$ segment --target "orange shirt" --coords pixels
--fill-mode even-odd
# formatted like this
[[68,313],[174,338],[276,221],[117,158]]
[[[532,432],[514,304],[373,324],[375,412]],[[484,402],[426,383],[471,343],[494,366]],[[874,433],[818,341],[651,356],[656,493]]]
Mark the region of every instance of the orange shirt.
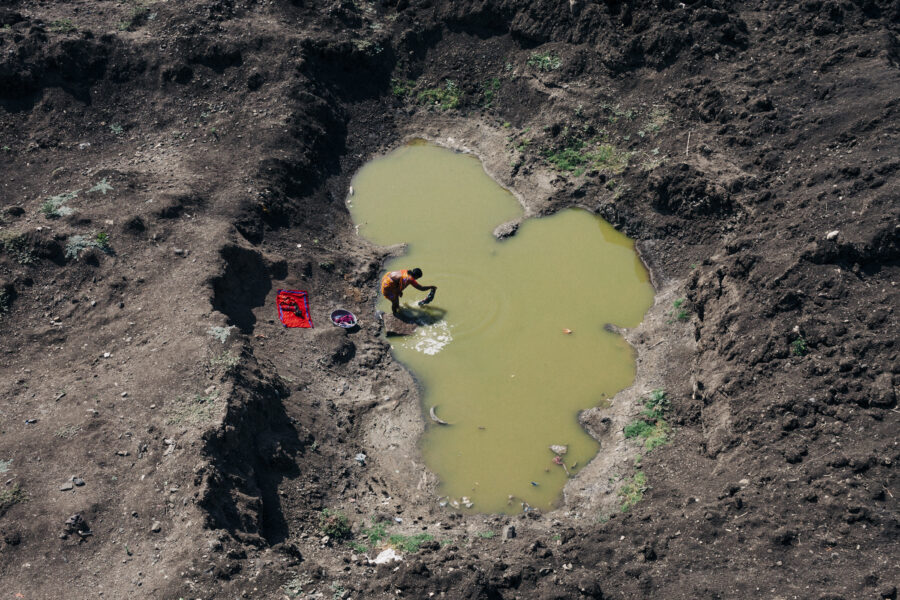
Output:
[[413,283],[417,283],[414,277],[406,270],[389,272],[384,275],[381,281],[381,291],[383,295],[389,299],[399,296],[406,287]]

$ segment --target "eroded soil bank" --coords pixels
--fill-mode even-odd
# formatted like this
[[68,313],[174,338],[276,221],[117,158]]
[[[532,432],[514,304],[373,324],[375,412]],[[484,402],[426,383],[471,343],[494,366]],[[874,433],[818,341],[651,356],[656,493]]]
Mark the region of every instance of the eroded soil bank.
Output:
[[[714,597],[852,598],[896,596],[898,520],[896,435],[898,223],[898,9],[891,2],[503,2],[217,2],[109,3],[12,1],[0,9],[0,249],[0,483],[0,577],[9,593],[32,597],[341,597],[563,598]],[[456,515],[433,506],[433,481],[415,445],[424,423],[414,382],[392,359],[373,319],[351,334],[327,326],[327,313],[337,304],[368,316],[383,260],[400,249],[374,247],[356,236],[344,202],[349,179],[364,162],[415,136],[478,153],[490,174],[519,197],[530,217],[577,205],[597,213],[636,240],[657,288],[656,303],[640,328],[624,333],[638,352],[638,381],[605,411],[587,411],[582,420],[608,452],[568,485],[563,509],[519,518]],[[671,403],[668,443],[651,451],[622,435],[652,389],[664,389]],[[434,536],[397,567],[370,567],[363,558],[374,518],[389,534]],[[315,330],[286,331],[275,321],[274,296],[279,287],[310,290]],[[352,524],[350,543],[323,537],[321,510],[344,512]],[[507,524],[515,525],[517,537],[501,539]]]

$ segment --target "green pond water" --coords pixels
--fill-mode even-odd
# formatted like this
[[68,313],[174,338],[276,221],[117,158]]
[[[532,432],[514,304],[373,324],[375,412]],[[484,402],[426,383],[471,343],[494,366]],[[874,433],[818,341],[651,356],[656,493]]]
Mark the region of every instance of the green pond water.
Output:
[[[632,348],[619,336],[604,330],[604,323],[635,327],[653,302],[653,291],[646,271],[633,249],[633,242],[587,210],[569,209],[553,216],[525,221],[515,236],[499,242],[492,235],[495,226],[523,215],[515,197],[487,176],[478,158],[418,141],[370,162],[354,177],[350,208],[360,235],[380,245],[408,243],[408,254],[385,265],[388,270],[418,267],[425,272],[419,283],[439,286],[434,302],[421,309],[415,303],[426,295],[409,286],[400,301],[408,316],[423,323],[412,336],[390,338],[396,358],[408,367],[422,386],[423,418],[429,423],[420,444],[427,464],[441,479],[441,502],[470,511],[516,513],[526,505],[547,509],[558,500],[569,475],[555,462],[549,445],[568,445],[563,461],[573,476],[597,454],[598,444],[578,425],[578,412],[598,405],[633,382],[635,367]],[[449,427],[433,424],[427,414],[432,406]],[[377,308],[390,312],[390,303],[381,296]]]

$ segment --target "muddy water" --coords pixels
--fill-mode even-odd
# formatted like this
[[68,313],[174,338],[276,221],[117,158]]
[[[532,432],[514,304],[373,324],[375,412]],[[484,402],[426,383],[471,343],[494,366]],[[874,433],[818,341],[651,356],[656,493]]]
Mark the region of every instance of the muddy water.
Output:
[[[427,463],[442,480],[441,501],[482,512],[519,512],[526,505],[548,509],[558,500],[568,472],[574,475],[598,452],[598,444],[578,425],[577,412],[597,405],[634,381],[634,352],[622,338],[604,330],[604,323],[633,328],[652,303],[653,289],[630,240],[587,211],[572,209],[553,216],[525,221],[514,237],[498,242],[491,234],[496,226],[523,214],[517,199],[487,176],[477,158],[418,142],[370,162],[354,178],[350,208],[361,235],[382,246],[408,242],[408,254],[387,264],[388,270],[419,267],[425,272],[419,283],[439,286],[434,302],[423,310],[414,304],[426,294],[409,287],[401,300],[408,316],[424,324],[409,338],[392,338],[393,352],[421,382],[428,428],[421,445]],[[562,466],[554,463],[550,445],[568,445]],[[431,408],[451,426],[434,425],[427,416]],[[381,297],[378,308],[389,311],[389,303]]]

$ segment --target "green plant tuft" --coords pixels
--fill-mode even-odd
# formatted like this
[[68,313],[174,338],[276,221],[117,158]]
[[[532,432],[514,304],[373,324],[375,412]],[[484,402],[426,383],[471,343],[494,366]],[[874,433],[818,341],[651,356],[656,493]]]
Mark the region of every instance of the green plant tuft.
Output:
[[670,402],[664,390],[656,389],[641,400],[644,408],[641,412],[641,418],[631,422],[624,429],[624,435],[626,439],[640,438],[644,440],[644,450],[650,452],[654,449],[667,443],[670,428],[665,418],[670,409]]
[[543,155],[546,161],[560,171],[573,172],[577,177],[590,169],[601,169],[613,173],[619,173],[627,167],[630,157],[630,153],[626,151],[620,151],[611,144],[598,141],[585,142],[579,139],[570,139],[562,146],[555,149],[548,149],[543,151]]
[[49,28],[50,32],[59,33],[69,33],[75,31],[76,29],[71,19],[67,18],[59,19],[52,21]]
[[391,91],[393,96],[400,98],[404,98],[412,94],[415,87],[415,82],[411,80],[391,79]]
[[11,256],[20,264],[24,265],[31,264],[34,260],[34,255],[24,235],[16,232],[0,232],[0,250]]
[[791,353],[796,356],[805,356],[808,352],[808,343],[802,336],[790,343]]
[[637,471],[631,479],[626,481],[619,489],[618,494],[622,499],[622,503],[620,507],[623,512],[627,512],[643,498],[643,493],[647,490],[646,481],[646,476],[643,471]]
[[443,110],[457,109],[460,106],[463,94],[462,91],[454,81],[447,79],[443,88],[431,88],[421,91],[417,96],[417,101],[423,104],[435,106]]
[[545,52],[536,52],[531,54],[526,63],[530,67],[546,72],[552,71],[558,69],[562,63],[561,58],[557,55],[549,51]]
[[627,425],[624,429],[624,435],[626,439],[631,439],[637,437],[647,437],[654,428],[654,426],[642,420],[637,420]]
[[66,192],[65,193],[50,197],[41,205],[40,210],[47,218],[54,218],[71,215],[74,211],[71,207],[65,206],[67,202],[77,197],[81,190],[78,190]]
[[484,81],[482,85],[483,106],[486,108],[490,108],[501,86],[501,82],[499,78],[495,77]]
[[334,539],[339,540],[349,537],[351,530],[350,524],[346,515],[339,511],[326,508],[321,511],[319,518],[319,526],[321,531],[326,535]]
[[406,536],[398,534],[392,535],[388,538],[389,545],[408,554],[418,552],[422,543],[435,539],[433,535],[426,533],[421,533],[410,536]]
[[103,178],[102,180],[92,187],[87,190],[87,193],[92,193],[99,192],[106,196],[107,191],[110,191],[114,189],[108,182],[106,178]]

